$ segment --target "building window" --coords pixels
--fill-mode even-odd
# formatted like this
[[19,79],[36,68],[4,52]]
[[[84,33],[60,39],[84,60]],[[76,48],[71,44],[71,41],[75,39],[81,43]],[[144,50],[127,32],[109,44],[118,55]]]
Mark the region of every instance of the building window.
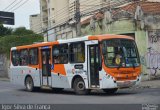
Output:
[[33,65],[37,65],[38,63],[38,48],[32,48],[34,49],[30,49],[29,52],[29,64]]
[[85,61],[85,46],[84,42],[79,42],[81,43],[76,43],[70,44],[70,62],[73,63],[84,63]]
[[63,44],[59,45],[55,45],[53,48],[53,63],[56,64],[64,64],[68,63],[68,44]]
[[26,49],[22,50],[20,50],[20,66],[24,66],[28,65],[28,50]]
[[14,66],[18,66],[19,62],[19,54],[17,50],[15,50],[11,52],[11,59],[12,63]]

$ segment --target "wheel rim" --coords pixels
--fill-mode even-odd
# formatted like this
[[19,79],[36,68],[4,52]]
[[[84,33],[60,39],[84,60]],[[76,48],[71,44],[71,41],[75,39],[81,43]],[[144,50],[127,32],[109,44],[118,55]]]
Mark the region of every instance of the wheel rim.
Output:
[[77,89],[80,90],[84,90],[85,89],[84,84],[84,82],[78,82],[77,85]]
[[32,87],[32,81],[30,80],[28,80],[26,84],[27,85],[27,89],[30,90]]

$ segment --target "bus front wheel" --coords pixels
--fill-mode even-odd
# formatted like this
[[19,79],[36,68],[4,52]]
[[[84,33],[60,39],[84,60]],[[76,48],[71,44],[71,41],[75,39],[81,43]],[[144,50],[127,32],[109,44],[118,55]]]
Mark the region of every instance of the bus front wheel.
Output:
[[108,94],[113,94],[119,89],[117,88],[114,88],[110,89],[104,89],[102,90]]
[[25,81],[26,90],[30,92],[32,92],[34,90],[34,86],[33,79],[31,77],[27,77]]
[[81,79],[83,78],[76,78],[74,82],[74,86],[73,87],[76,94],[80,95],[84,95],[88,93],[89,91],[85,88],[85,84],[83,80]]

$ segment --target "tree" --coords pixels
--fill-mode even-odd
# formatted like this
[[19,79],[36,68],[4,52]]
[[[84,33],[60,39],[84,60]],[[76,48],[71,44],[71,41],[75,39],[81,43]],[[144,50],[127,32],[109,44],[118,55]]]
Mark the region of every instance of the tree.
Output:
[[41,42],[43,41],[43,37],[41,35],[33,34],[31,35],[25,35],[20,37],[16,35],[11,35],[0,38],[0,46],[1,44],[0,49],[0,54],[3,53],[7,55],[9,59],[10,48],[13,47],[17,46],[26,45],[33,44],[35,42]]
[[31,30],[29,30],[24,27],[18,27],[20,28],[15,28],[17,29],[13,30],[13,33],[11,34],[20,36],[33,34],[35,33]]
[[0,26],[0,36],[11,35],[12,31],[12,28],[4,27],[1,23]]
[[20,27],[13,30],[13,29],[5,27],[1,24],[0,25],[0,36],[4,36],[2,37],[0,37],[0,54],[3,53],[7,55],[9,58],[10,48],[13,47],[22,45],[26,45],[31,44],[35,42],[42,42],[43,40],[43,39],[42,35],[36,34],[32,31],[27,29],[24,27]]

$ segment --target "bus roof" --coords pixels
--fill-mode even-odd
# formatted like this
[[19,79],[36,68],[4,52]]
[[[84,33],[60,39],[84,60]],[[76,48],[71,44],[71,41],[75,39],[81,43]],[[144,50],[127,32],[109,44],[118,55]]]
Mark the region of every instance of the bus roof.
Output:
[[58,40],[59,43],[63,43],[74,42],[82,41],[91,40],[96,40],[101,41],[107,39],[113,39],[118,38],[127,39],[134,40],[131,36],[121,35],[109,34],[105,34],[103,35],[89,35],[87,36],[74,38],[70,39]]
[[107,39],[118,39],[116,38],[127,39],[134,40],[132,37],[124,35],[120,35],[110,34],[105,34],[103,35],[90,35],[82,37],[73,38],[71,39],[59,40],[52,42],[44,42],[30,45],[26,45],[14,47],[11,48],[11,50],[20,49],[30,48],[39,47],[47,46],[59,44],[63,43],[74,42],[83,41],[92,40],[96,40],[101,41]]
[[11,50],[21,49],[30,48],[40,47],[53,45],[58,44],[59,44],[58,41],[53,41],[55,42],[43,42],[29,45],[18,46],[16,47],[12,47]]

